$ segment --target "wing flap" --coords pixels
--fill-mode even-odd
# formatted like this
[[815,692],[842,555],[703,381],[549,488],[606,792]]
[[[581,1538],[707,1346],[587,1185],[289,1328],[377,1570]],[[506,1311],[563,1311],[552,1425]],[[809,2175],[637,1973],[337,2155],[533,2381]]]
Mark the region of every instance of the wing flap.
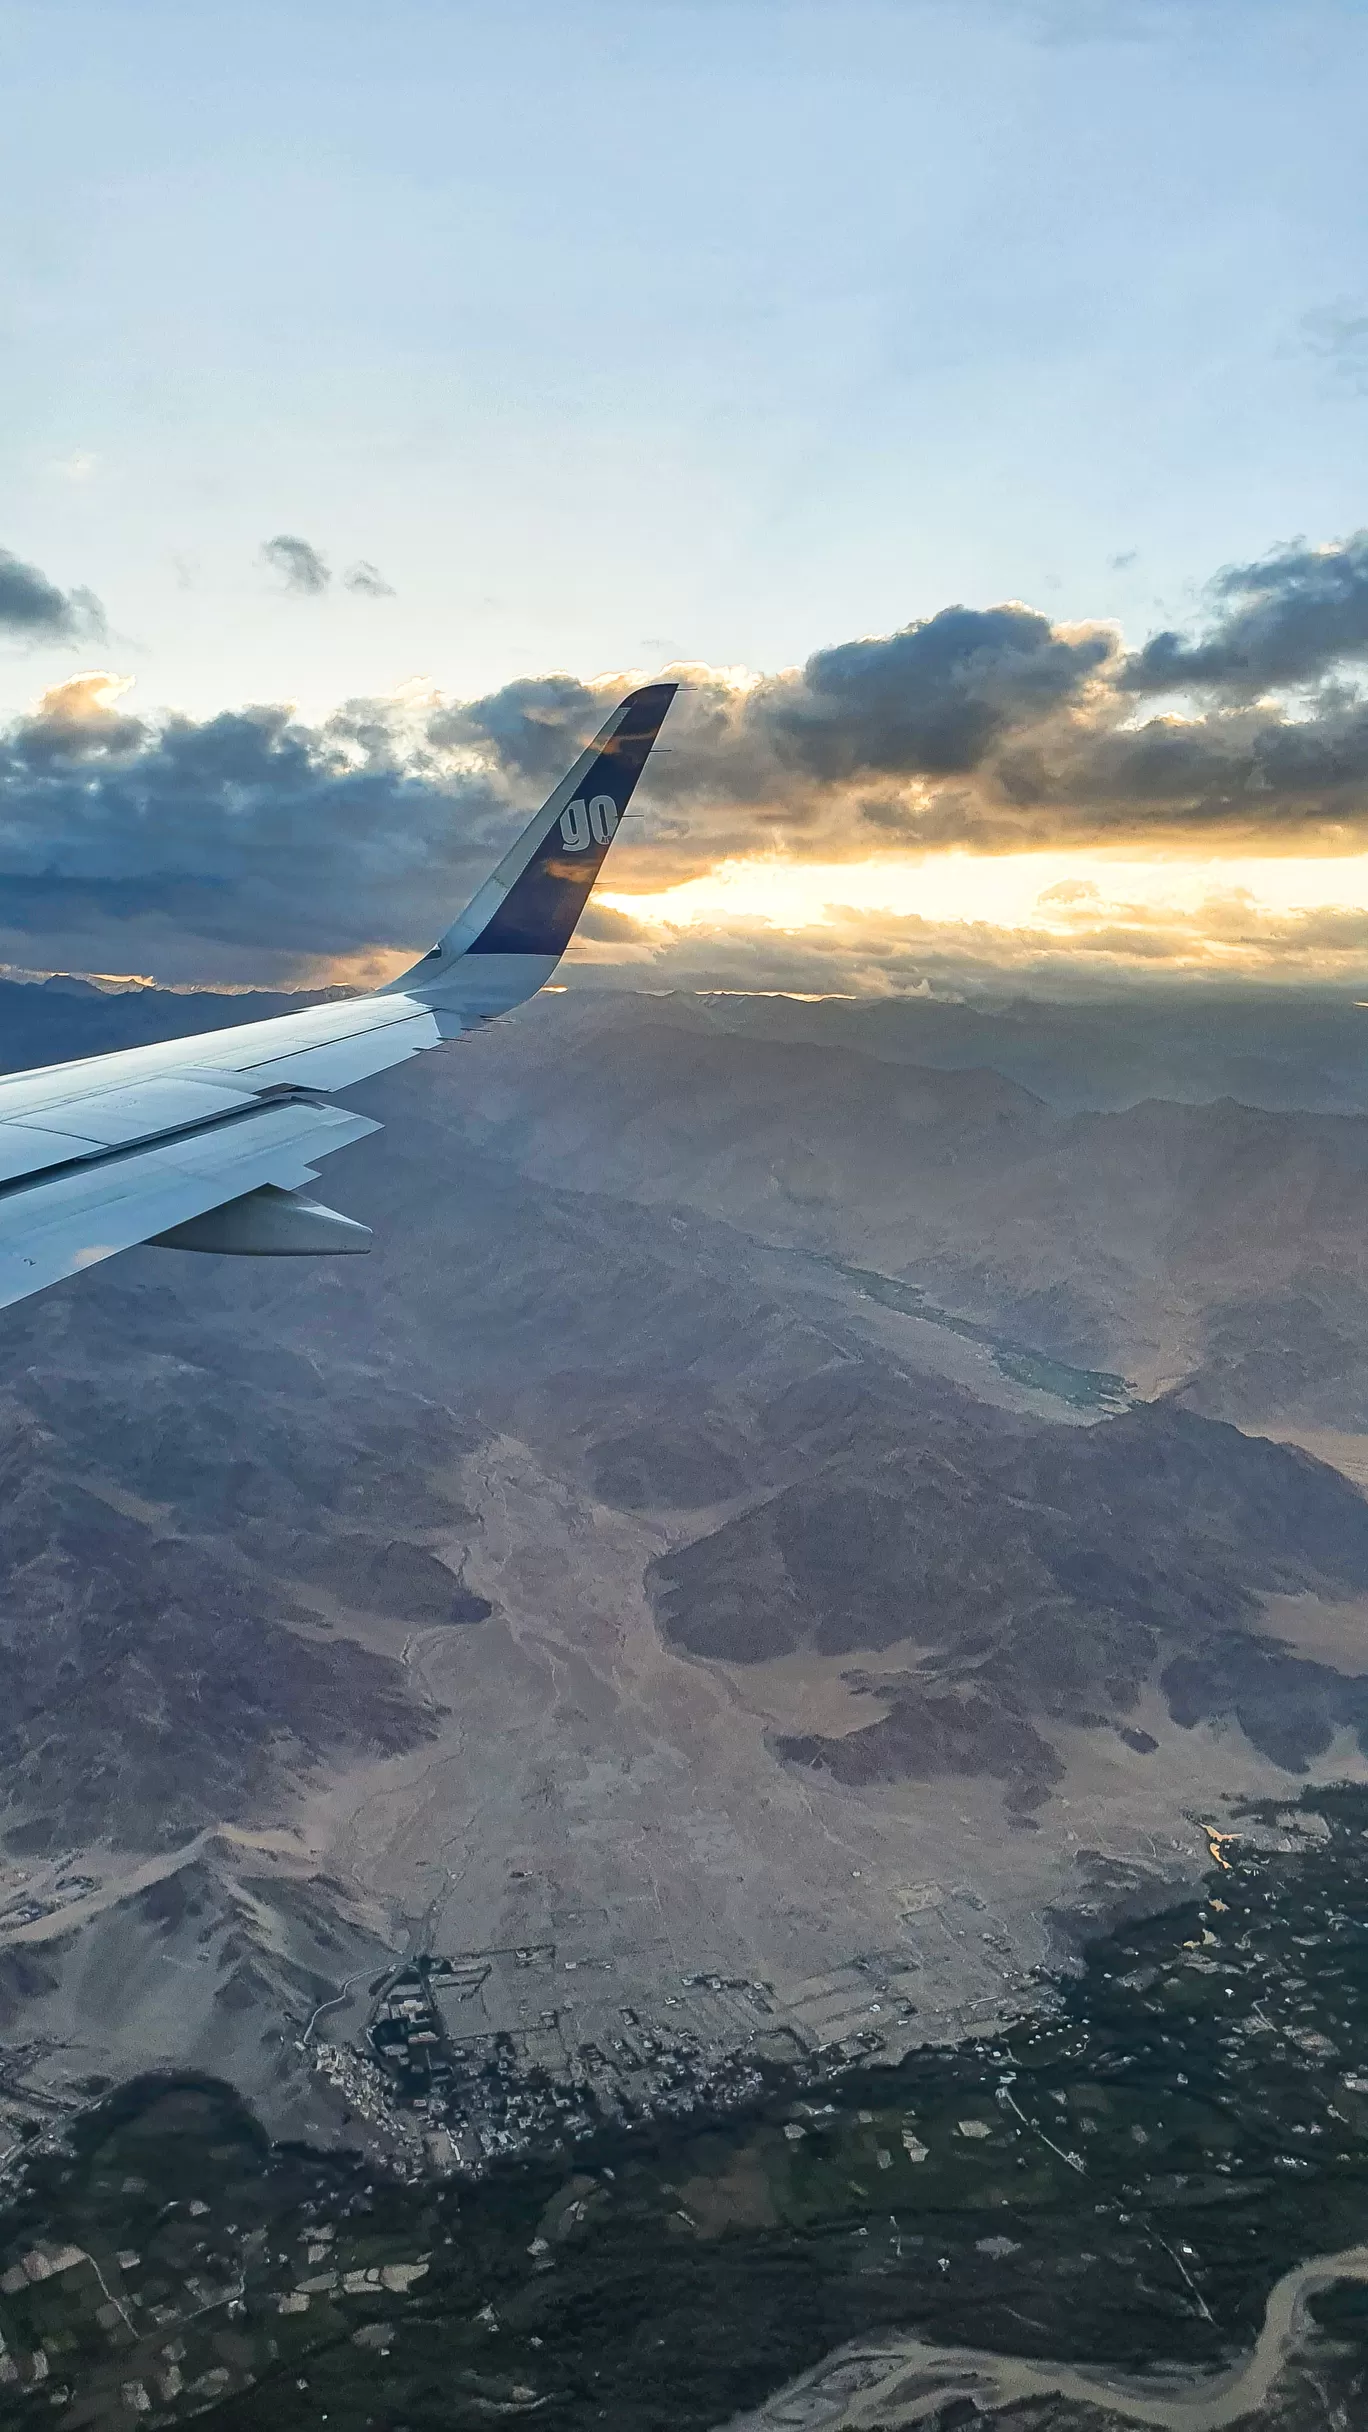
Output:
[[311,1159],[325,1156],[380,1128],[372,1119],[329,1105],[289,1102],[264,1107],[209,1128],[113,1154],[0,1191],[0,1307],[11,1303],[267,1183],[290,1190],[316,1178]]
[[28,1123],[0,1122],[0,1184],[37,1174],[45,1168],[67,1162],[83,1153],[98,1153],[101,1144],[93,1138],[79,1139],[69,1132],[50,1131]]
[[71,1064],[0,1076],[0,1127],[22,1122],[55,1129],[58,1114],[75,1129],[85,1108],[114,1095],[163,1086],[190,1084],[233,1093],[240,1102],[265,1088],[285,1081],[326,1088],[343,1086],[342,1074],[358,1080],[440,1042],[434,1016],[424,1003],[407,997],[378,995],[316,1008],[262,1022],[111,1053]]

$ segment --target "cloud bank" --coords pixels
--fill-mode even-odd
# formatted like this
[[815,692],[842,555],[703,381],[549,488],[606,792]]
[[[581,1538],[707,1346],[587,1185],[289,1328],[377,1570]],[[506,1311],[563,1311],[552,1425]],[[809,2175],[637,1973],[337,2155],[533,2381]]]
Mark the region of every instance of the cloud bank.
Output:
[[[1057,623],[1016,602],[981,611],[953,605],[890,636],[856,640],[817,652],[800,668],[747,684],[709,668],[689,667],[653,789],[672,815],[656,826],[656,856],[685,870],[774,841],[786,852],[839,860],[891,849],[1033,850],[1066,841],[1228,850],[1246,842],[1321,851],[1349,849],[1368,834],[1368,701],[1355,680],[1368,657],[1368,532],[1329,549],[1288,548],[1255,565],[1226,569],[1211,585],[1209,629],[1194,639],[1166,632],[1129,654],[1114,626]],[[551,773],[562,741],[584,732],[614,689],[561,677],[530,679],[446,714],[441,731],[531,777]]]
[[[887,636],[854,638],[815,652],[801,667],[757,678],[699,665],[673,669],[684,683],[634,821],[615,855],[614,887],[657,892],[737,856],[840,865],[961,851],[986,854],[1123,848],[1136,856],[1368,852],[1368,533],[1326,548],[1294,545],[1215,577],[1200,631],[1158,634],[1133,651],[1107,623],[1060,623],[1021,603],[946,607]],[[224,711],[206,720],[133,714],[116,679],[89,673],[58,687],[0,736],[0,958],[32,967],[138,968],[173,980],[281,980],[340,964],[354,972],[426,945],[634,676],[529,675],[479,699],[354,700],[317,725],[276,704]],[[602,910],[584,954],[668,972],[711,968],[720,984],[789,984],[739,971],[822,967],[864,986],[908,985],[932,969],[1068,961],[1074,971],[1184,960],[1199,932],[1216,966],[1345,971],[1368,957],[1368,913],[1265,913],[1234,889],[1177,915],[1084,889],[1045,906],[1039,930],[851,915],[794,947],[753,923],[688,938]],[[315,597],[332,578],[310,543],[281,533],[265,552],[290,588]],[[386,588],[373,567],[344,577],[360,590]],[[50,592],[58,625],[78,596]]]

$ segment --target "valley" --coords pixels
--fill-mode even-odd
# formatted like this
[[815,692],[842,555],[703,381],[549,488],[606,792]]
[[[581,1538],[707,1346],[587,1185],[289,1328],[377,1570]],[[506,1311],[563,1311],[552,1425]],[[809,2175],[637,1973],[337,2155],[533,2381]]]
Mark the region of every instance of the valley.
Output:
[[[1018,1171],[1063,1118],[990,1073],[966,1086],[866,1056],[855,1088],[806,1073],[807,1047],[697,1032],[711,1010],[591,994],[564,997],[365,1093],[387,1131],[349,1156],[333,1187],[378,1234],[371,1259],[307,1268],[139,1253],[9,1316],[0,1370],[6,1798],[0,1916],[3,2107],[16,2136],[149,2069],[191,2069],[234,2084],[273,2134],[328,2145],[361,2133],[379,2168],[444,2167],[439,2129],[319,2068],[316,2047],[366,2057],[372,1985],[422,1955],[544,1954],[455,2024],[482,2066],[509,2036],[530,2065],[604,2072],[605,2099],[639,2113],[651,2071],[611,2059],[629,2010],[707,2086],[755,2059],[806,2068],[841,2046],[889,2062],[1003,2020],[1107,1918],[1171,1906],[1240,1800],[1368,1776],[1368,1515],[1354,1474],[1352,1412],[1320,1433],[1270,1404],[1235,1425],[1205,1410],[1200,1372],[1157,1401],[1126,1382],[1133,1317],[1100,1342],[1021,1272]],[[956,1302],[924,1245],[924,1190],[977,1186],[995,1141],[996,1265]],[[1308,1254],[1302,1208],[1268,1224],[1268,1259]],[[888,1130],[887,1075],[919,1094],[921,1132]],[[796,1155],[840,1183],[795,1197]],[[603,1187],[584,1188],[575,1143],[592,1143]],[[709,2012],[711,1979],[748,1994]]]
[[689,2119],[562,2119],[535,2154],[499,2160],[484,2177],[379,2172],[363,2154],[271,2144],[230,2087],[184,2072],[141,2079],[37,2136],[0,2212],[0,2411],[47,2406],[71,2429],[206,2416],[217,2426],[453,2427],[533,2412],[566,2432],[607,2418],[631,2431],[731,2423],[737,2432],[841,2432],[890,2423],[948,2428],[983,2417],[1010,2432],[1222,2431],[1311,2432],[1354,2415],[1368,2393],[1368,2313],[1361,2225],[1368,2152],[1368,2082],[1359,2065],[1368,1977],[1362,1870],[1368,1791],[1255,1804],[1216,1842],[1197,1898],[1097,1937],[1077,1974],[1040,1985],[1010,2021],[874,2068],[836,2053],[805,2067],[756,2062],[751,2087]]

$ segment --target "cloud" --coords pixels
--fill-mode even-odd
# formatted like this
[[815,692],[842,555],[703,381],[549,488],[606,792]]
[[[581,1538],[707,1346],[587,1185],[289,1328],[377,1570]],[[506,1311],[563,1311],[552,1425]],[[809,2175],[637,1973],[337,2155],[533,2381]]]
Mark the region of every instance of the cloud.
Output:
[[282,705],[227,711],[201,721],[178,715],[139,719],[122,708],[120,680],[96,672],[56,688],[0,735],[0,957],[33,968],[146,969],[169,981],[279,979],[309,972],[319,961],[399,954],[458,908],[500,850],[513,814],[508,788],[494,767],[460,766],[431,750],[409,712],[386,702],[350,703],[318,727],[304,724]]
[[24,754],[29,768],[35,770],[57,760],[71,765],[135,751],[147,738],[148,730],[138,718],[119,712],[114,705],[131,686],[131,680],[100,670],[81,673],[44,692],[32,716],[13,732],[22,733]]
[[[674,667],[683,686],[652,774],[651,850],[658,863],[681,875],[712,857],[772,845],[839,858],[899,844],[975,839],[1017,819],[1011,803],[986,808],[996,756],[1015,739],[1044,736],[1058,720],[1081,714],[1122,654],[1112,627],[1056,625],[1039,613],[1011,602],[984,612],[953,606],[888,636],[865,638],[815,653],[801,668],[757,681],[698,664]],[[621,678],[582,681],[561,674],[519,679],[494,694],[438,712],[429,735],[454,750],[493,751],[502,765],[535,782],[555,778],[621,694]]]
[[349,568],[343,576],[344,586],[351,591],[372,598],[391,598],[396,596],[394,588],[370,561],[360,560]]
[[1092,996],[1167,980],[1202,987],[1281,984],[1359,986],[1368,956],[1368,910],[1321,908],[1281,913],[1232,896],[1185,909],[1078,901],[1075,920],[1014,928],[986,921],[951,922],[850,910],[838,911],[823,925],[783,931],[757,920],[726,920],[685,931],[628,922],[618,913],[611,931],[589,937],[570,968],[581,983],[631,986],[639,990],[739,991],[870,997],[934,992],[938,997],[1012,993]]
[[[1266,707],[1187,718],[1156,717],[1137,727],[1097,724],[1014,745],[1001,755],[994,773],[1000,803],[1014,806],[1017,837],[1085,836],[1103,840],[1147,833],[1195,849],[1205,842],[1272,837],[1317,849],[1346,849],[1368,829],[1368,705],[1356,697],[1333,695],[1315,714],[1300,718]],[[1006,842],[1009,824],[985,804],[978,820],[978,840]]]
[[609,678],[593,687],[568,674],[520,678],[495,693],[470,702],[436,707],[427,725],[427,737],[434,746],[491,755],[512,775],[537,782],[557,778],[603,720],[622,687]]
[[1224,569],[1209,588],[1219,611],[1209,635],[1193,644],[1174,632],[1159,633],[1127,663],[1121,681],[1130,691],[1153,694],[1179,690],[1224,693],[1240,699],[1254,699],[1276,688],[1318,682],[1335,668],[1368,659],[1368,530],[1360,530],[1336,546],[1318,549],[1296,543],[1252,565]]
[[[1368,645],[1368,536],[1319,551],[1299,544],[1217,578],[1208,630],[1192,639],[1167,634],[1129,654],[1112,624],[1059,622],[1021,603],[946,607],[887,636],[851,638],[772,676],[694,664],[673,669],[682,689],[615,860],[616,887],[657,893],[732,858],[831,863],[1101,846],[1181,856],[1368,851],[1368,700],[1345,672]],[[33,966],[152,970],[167,979],[281,979],[341,963],[350,971],[427,944],[636,677],[545,671],[463,701],[412,686],[392,699],[354,699],[317,724],[269,703],[206,718],[133,713],[108,673],[74,676],[0,736],[0,959]],[[841,974],[835,984],[884,985],[877,936],[896,943],[897,986],[933,952],[936,972],[1075,957],[1075,967],[1245,959],[1288,968],[1356,951],[1347,933],[1249,915],[1137,912],[1081,890],[1043,906],[1040,940],[863,919],[858,934],[811,933],[799,961]],[[584,954],[698,969],[714,953],[734,983],[750,952],[769,970],[791,949],[730,927],[728,947],[641,930],[608,910],[585,932]],[[283,534],[270,544],[287,579],[320,562],[308,544]],[[1187,707],[1150,703],[1146,688],[1170,690],[1181,667]]]
[[1081,697],[1090,679],[1116,652],[1115,634],[1096,626],[1069,632],[1020,604],[1008,604],[985,612],[954,606],[888,637],[853,642],[815,653],[799,676],[760,687],[746,699],[746,719],[768,737],[782,764],[823,780],[886,775],[957,776],[975,770],[1004,733]]
[[6,549],[0,548],[0,633],[30,644],[100,638],[104,631],[103,611],[93,594],[83,588],[64,593],[41,572]]
[[[983,852],[1143,837],[1184,850],[1260,837],[1315,850],[1345,849],[1368,830],[1368,701],[1340,676],[1293,700],[1277,698],[1272,669],[1344,667],[1368,599],[1368,535],[1327,551],[1294,550],[1219,578],[1219,596],[1230,603],[1221,633],[1191,644],[1166,636],[1129,656],[1111,625],[1063,625],[1016,603],[981,612],[955,606],[887,637],[863,639],[816,653],[800,668],[758,681],[701,665],[673,669],[684,684],[651,776],[652,821],[637,843],[658,886],[728,856],[772,850],[830,860],[959,846]],[[521,678],[488,697],[439,710],[428,732],[434,744],[487,757],[530,784],[553,780],[611,705],[621,684],[559,675]],[[1175,665],[1197,660],[1208,674],[1204,693],[1188,711],[1145,712],[1143,685],[1172,689]],[[1263,657],[1252,675],[1255,627]]]
[[[330,567],[315,547],[298,535],[279,534],[262,545],[261,557],[282,580],[286,590],[300,597],[318,597],[328,590],[333,580]],[[371,561],[358,560],[341,577],[344,587],[356,594],[375,599],[396,597],[394,588]]]
[[261,557],[282,579],[286,589],[297,596],[319,596],[327,589],[331,581],[331,572],[321,556],[305,539],[295,535],[280,534],[262,544]]

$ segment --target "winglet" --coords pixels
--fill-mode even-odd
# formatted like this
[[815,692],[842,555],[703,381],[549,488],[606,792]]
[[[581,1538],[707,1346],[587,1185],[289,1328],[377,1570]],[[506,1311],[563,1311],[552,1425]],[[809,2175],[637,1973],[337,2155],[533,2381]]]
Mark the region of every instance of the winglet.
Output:
[[[521,972],[506,971],[496,994],[508,1003],[539,988],[567,947],[678,687],[673,681],[647,685],[625,698],[433,951],[391,987],[437,1004],[446,996],[454,966],[476,957],[525,958]],[[510,993],[514,978],[524,978],[528,985]]]

